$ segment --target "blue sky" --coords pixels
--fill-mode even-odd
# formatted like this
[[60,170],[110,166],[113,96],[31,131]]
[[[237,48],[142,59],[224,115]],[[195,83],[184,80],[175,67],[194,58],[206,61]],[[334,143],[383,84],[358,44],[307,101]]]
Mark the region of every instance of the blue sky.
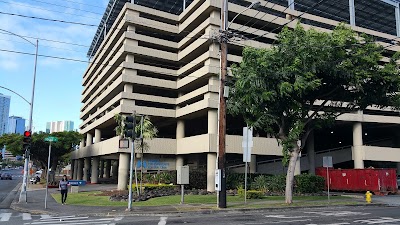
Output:
[[[45,131],[46,122],[66,120],[74,121],[74,129],[78,128],[81,122],[79,118],[81,104],[82,80],[83,73],[88,66],[86,54],[97,27],[49,21],[6,14],[17,14],[30,17],[36,17],[80,23],[98,25],[109,0],[0,0],[0,86],[13,90],[31,102],[35,46],[19,37],[7,34],[4,30],[20,35],[34,43],[39,39],[39,47],[38,54],[52,57],[38,56],[33,114],[33,123],[34,131]],[[11,97],[10,116],[20,116],[26,119],[28,124],[30,105],[15,94],[0,87],[0,92]],[[81,62],[51,58],[55,57],[85,61]],[[32,54],[28,55],[22,53]]]

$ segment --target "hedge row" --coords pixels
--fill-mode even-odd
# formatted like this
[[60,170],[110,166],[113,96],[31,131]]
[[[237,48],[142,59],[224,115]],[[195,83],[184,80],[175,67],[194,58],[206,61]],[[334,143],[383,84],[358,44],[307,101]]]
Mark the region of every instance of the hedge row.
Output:
[[[286,175],[278,175],[248,174],[247,178],[248,190],[253,190],[260,191],[264,193],[284,193],[286,185]],[[294,193],[317,193],[323,191],[325,182],[323,177],[307,174],[296,175],[294,182]],[[185,189],[207,189],[207,172],[204,170],[190,170],[189,177],[190,185],[185,185]],[[176,174],[175,170],[170,172],[163,172],[155,174],[148,174],[144,175],[144,182],[151,183],[172,183],[176,184]],[[239,173],[227,173],[226,184],[227,189],[239,189],[240,187],[244,187],[245,174]]]

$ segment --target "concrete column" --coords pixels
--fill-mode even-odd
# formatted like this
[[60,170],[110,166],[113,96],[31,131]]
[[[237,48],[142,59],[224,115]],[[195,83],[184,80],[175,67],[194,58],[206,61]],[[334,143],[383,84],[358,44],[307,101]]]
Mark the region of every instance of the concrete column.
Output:
[[105,162],[104,160],[100,160],[100,173],[99,171],[100,175],[99,173],[99,178],[103,178],[104,174],[104,170]]
[[99,129],[95,129],[95,136],[94,140],[95,138],[95,143],[99,143],[101,140],[101,130]]
[[68,179],[72,179],[74,170],[74,162],[75,164],[74,160],[71,160],[70,167],[71,168],[69,174],[67,171],[67,176],[69,176]]
[[362,129],[362,123],[360,122],[356,122],[353,126],[353,153],[352,151],[353,156],[352,157],[354,161],[354,168],[359,169],[363,169],[364,167],[364,160],[363,162],[364,157],[363,148]]
[[208,133],[211,134],[217,134],[218,132],[218,110],[214,109],[210,109],[209,111],[208,109]]
[[105,178],[110,178],[111,166],[111,160],[109,159],[106,160],[105,170],[104,172]]
[[79,161],[77,160],[73,160],[74,162],[74,170],[72,174],[72,178],[73,180],[77,180],[78,166]]
[[99,163],[99,157],[93,157],[92,160],[91,177],[91,183],[94,184],[98,183]]
[[78,165],[77,176],[77,180],[82,180],[83,178],[83,171],[84,159],[82,158],[80,159],[78,159]]
[[207,191],[214,192],[215,190],[215,176],[216,164],[217,156],[216,158],[216,153],[207,153]]
[[87,133],[86,136],[86,146],[89,146],[93,144],[93,135],[89,133]]
[[184,159],[183,155],[177,155],[176,158],[176,169],[179,169],[177,168],[184,165]]
[[176,135],[176,139],[180,139],[185,137],[185,125],[184,120],[179,119],[177,120]]
[[124,84],[124,92],[131,93],[133,93],[133,84],[129,83],[125,83],[127,84]]
[[112,178],[117,178],[118,176],[119,161],[117,160],[115,160],[112,164],[112,169],[111,174],[112,172]]
[[301,173],[301,165],[300,160],[301,162],[300,158],[301,159],[300,153],[297,159],[295,168],[294,175],[300,175]]
[[256,173],[257,171],[257,156],[255,155],[251,155],[251,162],[249,164],[249,173]]
[[120,190],[125,190],[127,189],[129,170],[130,154],[126,153],[120,153],[119,157],[118,176],[118,184],[117,189]]
[[86,157],[85,159],[84,157],[84,167],[83,176],[83,180],[88,181],[89,181],[89,173],[91,161],[91,158],[90,157]]
[[306,145],[307,155],[309,166],[309,174],[311,174],[315,175],[315,157],[314,140],[314,133],[313,131],[309,134]]
[[85,140],[83,137],[80,142],[80,148],[84,148],[85,146]]

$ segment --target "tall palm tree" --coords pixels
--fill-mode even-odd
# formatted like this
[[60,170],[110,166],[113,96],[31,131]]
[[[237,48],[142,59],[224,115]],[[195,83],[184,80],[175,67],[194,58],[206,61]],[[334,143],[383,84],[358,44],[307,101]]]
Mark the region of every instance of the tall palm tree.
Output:
[[[151,121],[149,116],[141,116],[136,119],[140,118],[140,121],[136,121],[135,132],[139,138],[135,138],[135,153],[140,153],[141,163],[141,171],[140,188],[140,192],[142,188],[143,174],[143,164],[144,152],[148,151],[150,147],[149,147],[148,143],[143,140],[151,140],[157,136],[158,130]],[[115,114],[114,118],[118,125],[115,129],[117,135],[123,137],[125,130],[124,128],[125,116],[121,116],[120,114]],[[137,157],[135,157],[134,165],[135,171],[135,176],[136,186],[138,187],[137,183]],[[140,194],[138,188],[137,189],[138,194]]]

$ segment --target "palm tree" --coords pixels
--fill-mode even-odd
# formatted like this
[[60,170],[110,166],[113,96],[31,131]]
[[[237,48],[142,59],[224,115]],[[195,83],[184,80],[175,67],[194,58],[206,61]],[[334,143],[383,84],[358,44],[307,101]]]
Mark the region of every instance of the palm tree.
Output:
[[[136,145],[136,153],[139,149],[140,155],[141,163],[141,167],[140,188],[140,193],[142,189],[143,177],[143,164],[144,152],[149,150],[149,146],[147,142],[144,142],[144,140],[150,140],[156,137],[158,132],[157,128],[154,125],[151,121],[149,117],[150,116],[142,116],[141,119],[140,123],[135,127],[135,131],[136,133],[140,133],[140,138],[136,140],[137,144]],[[135,164],[135,175],[136,173],[136,162]],[[139,157],[135,157],[136,160]]]
[[[158,132],[157,128],[154,125],[151,121],[149,116],[141,116],[140,122],[136,121],[135,132],[136,134],[140,134],[139,138],[135,138],[135,142],[136,146],[135,148],[135,152],[140,152],[141,164],[141,171],[140,192],[142,188],[143,174],[143,164],[144,152],[149,150],[149,144],[143,140],[150,140],[156,137]],[[124,127],[125,117],[119,114],[115,114],[114,118],[118,125],[116,126],[115,130],[117,135],[124,137],[125,130]],[[134,166],[135,170],[135,174],[136,188],[137,186],[137,170],[136,172],[137,164],[137,157],[135,157]],[[140,194],[138,188],[137,189],[137,193]]]

